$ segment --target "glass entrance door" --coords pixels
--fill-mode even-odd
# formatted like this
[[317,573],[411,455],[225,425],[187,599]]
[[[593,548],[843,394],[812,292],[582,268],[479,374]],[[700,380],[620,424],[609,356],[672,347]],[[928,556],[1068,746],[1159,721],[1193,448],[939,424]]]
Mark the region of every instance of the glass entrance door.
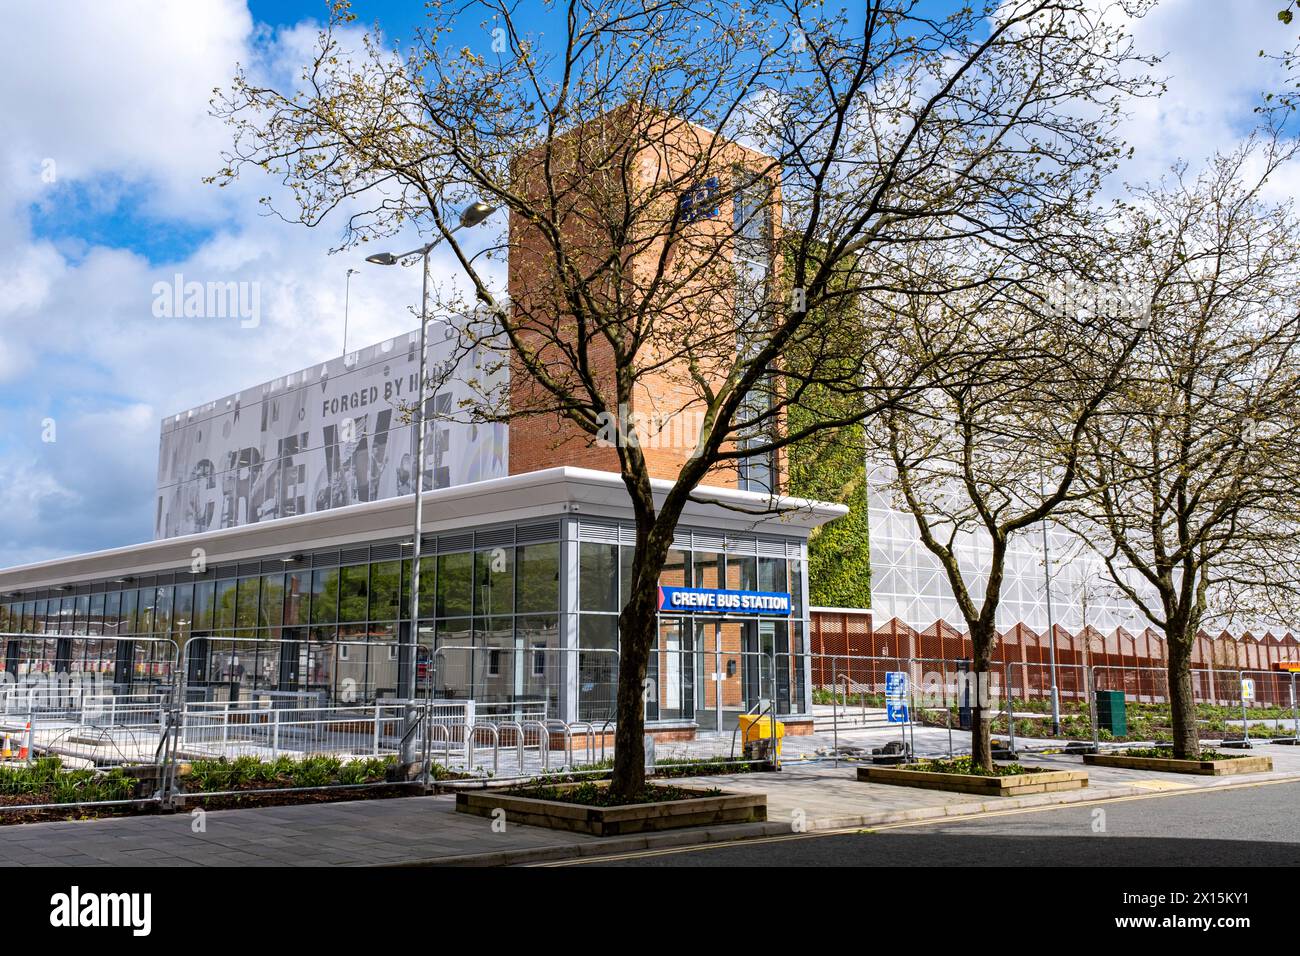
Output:
[[731,732],[737,725],[737,717],[757,704],[762,695],[763,679],[768,673],[758,654],[758,622],[750,620],[695,620],[695,661],[696,721],[700,731]]

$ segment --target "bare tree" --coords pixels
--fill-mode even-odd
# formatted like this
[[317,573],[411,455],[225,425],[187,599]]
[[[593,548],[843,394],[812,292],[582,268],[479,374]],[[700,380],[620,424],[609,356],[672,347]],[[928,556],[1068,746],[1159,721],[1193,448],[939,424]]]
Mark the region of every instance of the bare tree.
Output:
[[1190,661],[1197,633],[1206,619],[1277,619],[1291,611],[1296,593],[1297,481],[1300,464],[1300,311],[1295,294],[1300,274],[1300,225],[1289,202],[1270,202],[1264,188],[1298,149],[1266,130],[1229,155],[1216,155],[1198,176],[1179,165],[1165,183],[1136,191],[1124,225],[1137,249],[1128,264],[1126,281],[1149,299],[1153,332],[1135,357],[1130,375],[1088,426],[1088,451],[1080,470],[1090,497],[1081,502],[1088,520],[1079,530],[1096,544],[1116,585],[1165,636],[1175,756],[1187,759],[1199,752]]
[[[967,350],[973,358],[963,374],[885,409],[870,429],[872,453],[886,460],[893,491],[914,517],[922,543],[939,561],[971,641],[973,658],[972,760],[985,769],[993,768],[989,728],[992,681],[990,669],[1009,549],[1015,536],[1042,522],[1072,496],[1088,424],[1123,377],[1124,365],[1147,326],[1144,317],[1125,314],[1119,294],[1108,309],[1080,308],[1074,296],[1055,291],[1061,273],[1048,270],[996,294],[948,298],[943,307],[959,316],[966,335],[990,341],[989,350]],[[924,340],[909,347],[926,350]]]
[[[1111,131],[1126,96],[1149,89],[1127,37],[1092,0],[1011,0],[933,17],[915,0],[871,0],[853,16],[801,0],[778,3],[588,0],[549,4],[554,36],[525,36],[512,1],[473,5],[490,12],[479,31],[450,4],[436,4],[407,55],[387,51],[376,28],[350,50],[349,7],[339,3],[297,90],[266,89],[242,71],[213,104],[233,128],[234,144],[218,183],[258,168],[282,179],[293,197],[275,212],[314,227],[336,208],[347,214],[344,247],[414,225],[445,240],[505,346],[511,370],[511,405],[483,413],[556,422],[555,456],[611,438],[607,461],[625,483],[637,523],[630,596],[619,617],[620,664],[613,790],[626,795],[642,788],[643,678],[656,635],[656,585],[682,511],[703,484],[767,483],[777,509],[785,449],[811,435],[861,422],[920,386],[942,379],[950,356],[941,314],[917,313],[932,349],[922,354],[899,349],[894,314],[859,308],[870,297],[905,288],[917,300],[988,282],[999,266],[1014,275],[1029,249],[1075,231],[1098,184],[1120,155]],[[509,227],[487,251],[468,247],[449,229],[448,210],[474,197],[507,209]],[[921,278],[908,270],[906,250],[920,241],[958,249],[977,267]],[[668,464],[648,450],[664,422],[693,415],[688,445]],[[514,287],[502,290],[484,259],[509,257]],[[895,354],[883,381],[868,357]],[[842,412],[823,414],[827,395],[845,397]]]

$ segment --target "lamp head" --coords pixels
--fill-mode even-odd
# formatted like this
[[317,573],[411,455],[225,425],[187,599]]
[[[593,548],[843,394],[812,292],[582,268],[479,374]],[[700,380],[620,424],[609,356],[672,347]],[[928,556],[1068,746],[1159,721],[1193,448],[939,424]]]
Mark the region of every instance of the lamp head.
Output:
[[460,220],[460,226],[465,228],[472,227],[480,223],[495,211],[494,207],[480,200],[473,203],[463,211]]

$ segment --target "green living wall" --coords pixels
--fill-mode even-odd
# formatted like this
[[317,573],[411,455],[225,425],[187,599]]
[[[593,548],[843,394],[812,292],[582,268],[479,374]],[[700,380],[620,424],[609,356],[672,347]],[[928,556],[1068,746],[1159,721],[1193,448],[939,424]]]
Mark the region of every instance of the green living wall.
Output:
[[[847,505],[850,513],[814,531],[809,543],[809,576],[810,598],[812,605],[863,608],[870,607],[870,567],[864,430],[860,424],[816,431],[793,443],[788,450],[789,492],[797,496]],[[862,410],[861,369],[850,357],[861,351],[861,299],[845,268],[830,282],[831,292],[823,297],[804,332],[788,348],[783,359],[792,374],[790,381],[799,383],[787,398],[785,427],[795,436],[821,422],[851,420]],[[787,258],[783,280],[795,281],[794,260]]]
[[[796,496],[848,505],[847,515],[815,530],[809,540],[809,584],[811,605],[860,608],[870,607],[870,565],[864,445],[861,426],[852,426],[818,438],[796,443],[789,453],[790,492]],[[796,414],[791,410],[792,424]]]

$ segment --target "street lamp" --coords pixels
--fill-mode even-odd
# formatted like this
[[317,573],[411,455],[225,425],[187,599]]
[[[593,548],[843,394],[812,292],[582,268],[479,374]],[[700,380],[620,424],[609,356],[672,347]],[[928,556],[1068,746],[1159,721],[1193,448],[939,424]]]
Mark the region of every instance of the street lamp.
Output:
[[345,280],[345,311],[343,331],[343,348],[342,355],[346,359],[346,346],[348,326],[348,314],[350,298],[350,284],[351,276],[355,274],[359,274],[359,270],[349,268],[346,273]]
[[[1051,731],[1054,738],[1060,736],[1060,711],[1052,602],[1049,536],[1046,515],[1042,521],[1042,538],[1043,544],[1045,596],[1049,650],[1049,660],[1051,684]],[[1044,472],[1040,464],[1039,472],[1040,484],[1040,500],[1046,500]]]
[[[416,432],[416,447],[413,465],[415,502],[413,526],[411,578],[410,623],[411,644],[418,649],[419,643],[418,625],[420,592],[420,563],[421,559],[423,470],[425,454],[424,406],[428,313],[429,254],[444,237],[440,236],[431,242],[399,255],[385,252],[367,256],[366,261],[371,264],[390,266],[413,255],[420,255],[422,259],[422,293],[420,315],[420,334],[416,402],[413,422]],[[496,208],[482,201],[475,201],[462,212],[459,223],[450,230],[451,232],[481,224]],[[405,749],[401,758],[404,765],[413,762]],[[413,741],[406,746],[414,747]]]

